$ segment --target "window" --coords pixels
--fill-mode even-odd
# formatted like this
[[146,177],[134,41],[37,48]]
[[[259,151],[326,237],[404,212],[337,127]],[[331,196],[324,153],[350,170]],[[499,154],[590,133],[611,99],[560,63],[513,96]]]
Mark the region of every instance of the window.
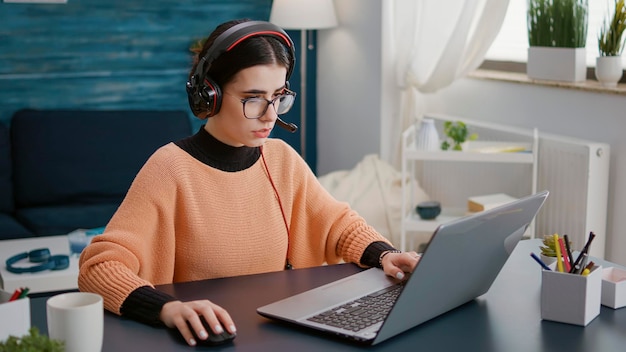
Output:
[[[501,30],[486,55],[486,60],[525,63],[527,59],[528,40],[527,33],[526,15],[527,7],[527,0],[509,0],[509,6]],[[595,67],[595,61],[598,54],[597,40],[599,31],[609,13],[613,14],[614,0],[589,0],[588,27],[588,33],[586,45],[587,67]],[[626,58],[622,55],[622,60],[623,66],[626,66]]]

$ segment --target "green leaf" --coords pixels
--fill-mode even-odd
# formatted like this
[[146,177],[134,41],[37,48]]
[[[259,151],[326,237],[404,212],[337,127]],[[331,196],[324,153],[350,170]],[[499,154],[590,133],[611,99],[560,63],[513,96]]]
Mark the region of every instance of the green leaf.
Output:
[[460,151],[462,150],[462,145],[465,141],[470,140],[474,140],[478,138],[478,135],[475,133],[470,134],[468,128],[464,122],[460,121],[445,121],[443,125],[444,129],[444,133],[446,137],[441,144],[441,150],[448,150],[450,149]]
[[65,349],[64,342],[57,340],[50,339],[48,336],[40,334],[36,327],[31,327],[29,330],[29,334],[21,337],[10,336],[4,341],[0,341],[0,352],[63,352]]
[[528,0],[527,23],[529,46],[560,47],[581,48],[585,47],[588,27],[588,0]]
[[626,39],[624,36],[624,32],[626,29],[626,6],[624,0],[615,0],[615,3],[612,16],[610,15],[605,18],[598,37],[598,48],[601,56],[620,56],[624,48]]

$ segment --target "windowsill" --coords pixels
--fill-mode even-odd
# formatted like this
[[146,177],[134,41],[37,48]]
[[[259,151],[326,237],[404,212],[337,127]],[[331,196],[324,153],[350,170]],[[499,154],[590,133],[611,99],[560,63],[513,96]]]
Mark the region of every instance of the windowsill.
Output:
[[616,86],[618,87],[605,87],[595,80],[588,80],[581,82],[570,82],[554,81],[530,79],[525,73],[478,69],[468,74],[467,77],[476,79],[491,80],[506,82],[525,84],[537,85],[560,88],[579,90],[590,92],[606,94],[614,94],[626,96],[626,84],[621,83]]

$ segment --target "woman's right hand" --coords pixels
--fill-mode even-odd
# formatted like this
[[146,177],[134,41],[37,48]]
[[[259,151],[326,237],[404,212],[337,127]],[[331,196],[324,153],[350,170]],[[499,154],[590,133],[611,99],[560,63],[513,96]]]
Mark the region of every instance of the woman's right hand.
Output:
[[[215,334],[221,334],[223,325],[232,334],[236,333],[236,328],[230,316],[226,310],[208,300],[197,300],[188,302],[174,301],[168,302],[163,306],[159,317],[168,328],[177,328],[187,343],[191,346],[195,346],[197,344],[195,337],[196,336],[204,341],[208,337],[208,333],[200,320],[200,316],[203,316]],[[195,335],[191,331],[190,326],[195,331]]]

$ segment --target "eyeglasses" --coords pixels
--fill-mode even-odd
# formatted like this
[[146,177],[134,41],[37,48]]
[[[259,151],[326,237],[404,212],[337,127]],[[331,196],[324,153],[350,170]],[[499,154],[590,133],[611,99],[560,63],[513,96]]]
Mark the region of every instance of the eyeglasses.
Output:
[[[297,93],[288,89],[284,89],[283,93],[278,95],[271,100],[260,97],[249,97],[251,98],[239,99],[243,106],[243,113],[246,118],[251,119],[258,119],[266,113],[269,106],[272,105],[278,115],[286,113],[292,108]],[[225,93],[228,95],[233,96],[227,93]]]

